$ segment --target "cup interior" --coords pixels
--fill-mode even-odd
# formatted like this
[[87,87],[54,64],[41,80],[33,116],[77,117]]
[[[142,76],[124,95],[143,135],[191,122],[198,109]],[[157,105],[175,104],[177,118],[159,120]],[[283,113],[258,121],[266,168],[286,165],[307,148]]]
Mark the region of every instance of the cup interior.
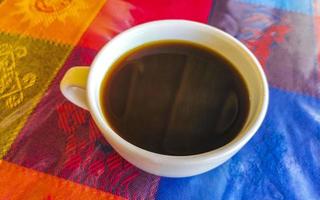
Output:
[[164,21],[153,22],[141,25],[128,30],[117,36],[104,47],[99,53],[92,64],[88,81],[88,99],[91,111],[100,129],[105,130],[107,137],[111,140],[122,140],[110,127],[104,118],[99,101],[101,83],[105,75],[113,64],[125,53],[130,50],[146,43],[164,40],[180,40],[187,41],[199,44],[209,48],[219,53],[229,60],[237,69],[244,79],[248,87],[250,103],[249,112],[247,120],[238,136],[230,143],[220,148],[221,151],[224,148],[235,148],[231,145],[236,145],[242,142],[248,141],[260,125],[264,117],[268,101],[268,92],[267,83],[261,67],[259,63],[250,51],[246,47],[233,37],[215,28],[199,23],[180,20],[162,20]]

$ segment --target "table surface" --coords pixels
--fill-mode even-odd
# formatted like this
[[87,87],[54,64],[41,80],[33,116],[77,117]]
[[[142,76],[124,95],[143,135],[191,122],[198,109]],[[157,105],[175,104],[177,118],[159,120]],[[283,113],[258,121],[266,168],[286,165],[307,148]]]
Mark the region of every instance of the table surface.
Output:
[[[94,1],[84,0],[58,0],[54,1],[42,0],[0,0],[0,186],[0,199],[176,199],[320,199],[320,41],[320,0],[314,0],[168,0],[158,1],[136,0],[98,0]],[[73,105],[62,96],[59,90],[59,83],[64,73],[73,66],[89,66],[101,47],[120,32],[135,25],[158,19],[187,19],[209,24],[225,31],[237,38],[250,48],[262,64],[270,85],[270,103],[266,118],[258,132],[241,151],[223,165],[206,173],[193,177],[177,179],[158,177],[139,170],[121,158],[105,140],[93,122],[88,112]]]

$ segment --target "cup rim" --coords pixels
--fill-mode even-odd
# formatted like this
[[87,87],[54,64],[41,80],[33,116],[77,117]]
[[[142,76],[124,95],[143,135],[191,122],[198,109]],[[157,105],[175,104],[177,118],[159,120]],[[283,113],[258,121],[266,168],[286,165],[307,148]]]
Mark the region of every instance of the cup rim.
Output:
[[[264,120],[266,114],[269,101],[269,92],[267,79],[259,62],[252,52],[241,42],[229,34],[212,26],[197,22],[186,20],[158,20],[141,24],[124,31],[115,37],[102,47],[92,62],[89,74],[87,86],[88,91],[87,94],[88,103],[90,112],[95,122],[112,147],[114,142],[124,147],[131,152],[138,153],[144,157],[149,158],[153,158],[157,157],[158,161],[165,160],[167,164],[174,163],[178,160],[187,164],[205,160],[209,162],[213,159],[220,159],[232,154],[235,150],[239,150],[243,145],[247,143],[256,132]],[[105,48],[110,44],[116,42],[116,39],[123,36],[144,28],[155,25],[171,24],[182,24],[190,26],[197,26],[198,28],[207,29],[207,31],[216,32],[237,45],[241,50],[245,52],[257,69],[263,88],[264,92],[263,100],[260,112],[249,129],[240,136],[239,135],[231,141],[223,146],[203,153],[191,155],[178,156],[162,154],[146,150],[129,142],[121,137],[116,132],[112,130],[110,126],[103,117],[103,121],[96,113],[100,111],[96,109],[95,105],[100,103],[93,100],[92,96],[94,96],[93,89],[94,69],[98,67],[97,62],[102,59],[106,60],[102,56]]]

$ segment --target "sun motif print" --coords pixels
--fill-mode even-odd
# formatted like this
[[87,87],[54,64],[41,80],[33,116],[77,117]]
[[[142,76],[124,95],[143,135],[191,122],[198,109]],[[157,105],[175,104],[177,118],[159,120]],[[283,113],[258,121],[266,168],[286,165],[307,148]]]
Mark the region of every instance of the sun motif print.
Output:
[[75,45],[105,2],[102,0],[98,0],[94,2],[85,0],[9,0],[4,0],[0,5],[0,13],[7,13],[8,10],[12,11],[5,15],[3,15],[0,21],[0,31],[5,32],[22,34],[31,36],[35,38],[39,38],[49,40],[60,43]]
[[16,12],[13,12],[13,15],[17,15],[21,16],[21,23],[26,23],[33,27],[41,25],[47,27],[56,21],[60,22],[63,24],[67,22],[68,18],[77,18],[81,16],[81,12],[84,12],[87,7],[84,1],[66,0],[35,0],[31,1],[22,1],[16,2],[15,7]]

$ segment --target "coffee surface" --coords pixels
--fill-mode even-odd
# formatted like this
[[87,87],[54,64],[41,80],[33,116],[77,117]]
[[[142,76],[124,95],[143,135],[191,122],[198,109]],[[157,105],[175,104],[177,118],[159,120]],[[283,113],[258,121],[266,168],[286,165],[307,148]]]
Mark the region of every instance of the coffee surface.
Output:
[[242,77],[231,63],[221,55],[204,47],[191,43],[180,41],[161,41],[143,45],[128,52],[116,62],[105,76],[100,91],[100,102],[104,116],[114,131],[125,140],[139,147],[156,153],[182,156],[203,153],[220,147],[228,143],[236,137],[245,123],[249,110],[249,97],[247,87]]

